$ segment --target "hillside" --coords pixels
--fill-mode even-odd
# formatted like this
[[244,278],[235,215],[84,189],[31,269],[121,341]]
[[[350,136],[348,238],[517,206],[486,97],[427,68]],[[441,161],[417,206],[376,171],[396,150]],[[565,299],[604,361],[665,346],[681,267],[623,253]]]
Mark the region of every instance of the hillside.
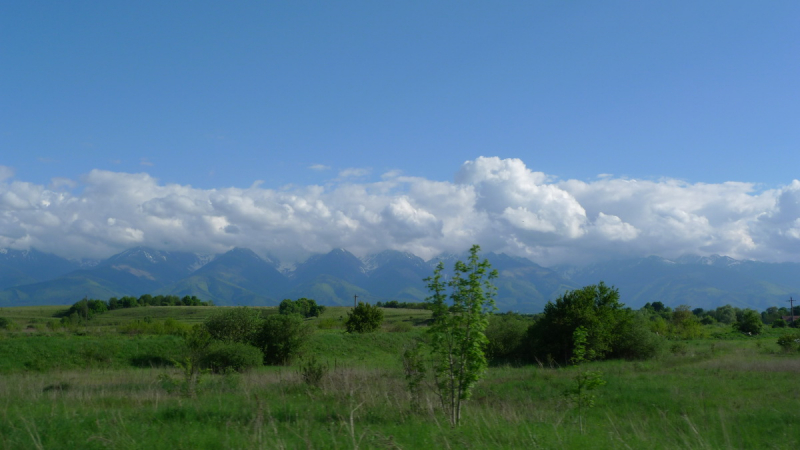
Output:
[[[452,276],[453,263],[465,256],[448,254],[426,261],[412,254],[389,250],[359,258],[344,249],[336,249],[326,254],[316,255],[286,271],[278,271],[278,262],[265,259],[248,249],[237,248],[213,257],[183,252],[172,252],[136,247],[89,266],[32,250],[24,252],[12,250],[0,251],[0,306],[70,304],[83,297],[102,298],[154,294],[191,295],[223,305],[276,305],[284,298],[308,297],[328,306],[350,305],[355,295],[368,302],[395,300],[411,302],[422,302],[428,295],[424,280],[440,260],[445,263],[444,277]],[[568,290],[603,281],[620,289],[623,303],[635,308],[656,300],[673,307],[684,304],[708,309],[727,304],[762,310],[770,306],[783,306],[790,296],[800,299],[800,264],[789,263],[773,264],[754,261],[741,261],[719,256],[702,257],[689,255],[673,260],[655,257],[603,262],[581,266],[542,267],[526,258],[488,252],[485,256],[498,271],[496,303],[499,311],[540,312],[545,304]]]

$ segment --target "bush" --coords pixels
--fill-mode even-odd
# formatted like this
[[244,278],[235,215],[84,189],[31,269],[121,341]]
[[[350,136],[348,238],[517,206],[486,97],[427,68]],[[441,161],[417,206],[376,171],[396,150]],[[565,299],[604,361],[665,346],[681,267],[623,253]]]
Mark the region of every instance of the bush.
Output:
[[252,308],[244,307],[237,307],[235,308],[223,308],[219,310],[206,320],[205,326],[212,338],[218,340],[225,342],[234,342],[251,344],[255,342],[255,338],[262,326],[264,322],[260,312]]
[[348,313],[348,317],[345,323],[345,328],[348,333],[363,333],[372,332],[380,328],[384,318],[383,312],[379,307],[371,305],[367,303],[359,302],[357,306]]
[[501,361],[512,361],[519,360],[523,355],[523,346],[528,328],[532,321],[516,314],[501,314],[491,316],[485,334],[488,340],[486,351],[486,356],[488,359],[496,362]]
[[2,317],[0,317],[0,329],[7,329],[11,328],[12,323],[9,319]]
[[329,367],[317,361],[315,357],[312,357],[306,361],[301,362],[298,371],[302,379],[308,386],[319,387],[322,380],[329,370]]
[[772,328],[785,328],[789,325],[787,323],[783,318],[779,318],[774,320],[772,324]]
[[700,321],[696,315],[691,310],[690,306],[686,305],[680,305],[673,311],[669,326],[669,334],[672,339],[696,339],[704,336],[704,330]]
[[655,357],[662,351],[665,342],[664,338],[650,331],[648,320],[640,316],[629,322],[624,326],[615,342],[613,349],[612,356],[631,360],[636,359],[647,359]]
[[261,351],[252,345],[233,342],[235,343],[217,343],[210,346],[204,358],[203,365],[208,368],[214,373],[225,373],[230,371],[243,372],[249,369],[263,365],[263,355]]
[[301,298],[295,301],[288,299],[283,300],[279,306],[279,314],[299,314],[304,317],[319,317],[325,310],[325,306],[317,305],[316,301],[312,299]]
[[295,314],[289,315],[278,315],[267,316],[255,336],[254,343],[262,352],[264,357],[264,364],[288,364],[293,358],[299,354],[309,338],[311,332],[309,328],[304,322],[301,316]]
[[743,333],[750,334],[760,334],[763,326],[761,315],[756,310],[748,309],[744,311],[733,326]]
[[800,350],[800,334],[796,333],[788,333],[779,337],[777,341],[778,344],[784,351],[789,352]]
[[582,327],[588,332],[587,352],[600,359],[612,353],[620,331],[625,329],[626,323],[633,320],[633,312],[619,301],[619,291],[601,282],[597,285],[587,286],[579,290],[569,291],[553,302],[548,302],[541,317],[528,330],[527,345],[533,358],[540,360],[554,359],[566,363],[572,358],[574,346],[573,336],[576,329]]
[[706,315],[700,320],[701,324],[706,325],[712,325],[716,323],[716,319],[713,318],[715,317],[708,315]]
[[182,336],[190,332],[191,326],[187,324],[179,322],[172,318],[168,318],[163,321],[153,321],[146,317],[145,320],[136,320],[117,327],[117,331],[121,333],[134,335],[138,334],[169,335]]

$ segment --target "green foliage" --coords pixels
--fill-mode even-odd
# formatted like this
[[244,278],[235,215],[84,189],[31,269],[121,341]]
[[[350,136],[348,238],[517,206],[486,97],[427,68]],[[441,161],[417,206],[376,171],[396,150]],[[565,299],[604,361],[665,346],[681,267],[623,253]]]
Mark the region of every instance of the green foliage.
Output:
[[673,342],[670,346],[670,352],[675,355],[686,355],[688,352],[688,347],[686,343],[684,342]]
[[204,326],[198,324],[192,327],[190,331],[184,336],[184,343],[185,351],[183,357],[174,361],[175,365],[181,369],[183,374],[183,379],[180,385],[181,391],[184,395],[191,397],[195,397],[197,392],[197,388],[201,382],[201,376],[209,371],[203,367],[208,355],[208,351],[213,342],[212,337]]
[[715,319],[719,322],[727,324],[733,324],[736,320],[737,316],[736,309],[730,305],[724,305],[726,306],[717,307],[712,313]]
[[619,334],[615,341],[612,356],[632,360],[640,360],[649,359],[657,356],[662,350],[666,341],[664,337],[650,331],[648,320],[641,315],[637,315],[633,319],[620,329]]
[[702,337],[704,333],[702,325],[696,315],[691,311],[691,307],[687,305],[682,305],[674,309],[669,326],[669,336],[674,339],[694,339]]
[[712,325],[716,323],[717,323],[715,318],[710,315],[706,315],[700,319],[700,323],[703,325]]
[[757,311],[750,309],[745,309],[737,319],[736,323],[733,325],[735,329],[743,333],[754,335],[760,334],[763,327],[763,322],[761,316]]
[[389,332],[407,332],[412,331],[413,327],[411,323],[403,321],[394,322],[390,323],[386,329]]
[[301,298],[295,301],[290,299],[286,299],[281,302],[279,306],[279,314],[298,314],[306,318],[313,317],[318,317],[326,310],[325,306],[317,305],[316,301],[312,299]]
[[253,343],[257,334],[261,328],[264,321],[260,312],[256,309],[245,307],[236,307],[234,308],[221,308],[205,321],[205,326],[212,338],[225,342]]
[[249,344],[239,343],[235,342],[229,343],[224,343],[221,342],[210,345],[203,361],[203,366],[210,369],[214,373],[226,373],[231,371],[242,372],[263,365],[263,354],[259,349]]
[[632,324],[634,316],[632,311],[624,306],[619,300],[619,291],[601,282],[597,285],[587,286],[581,289],[567,292],[554,302],[548,302],[541,317],[530,328],[528,334],[529,351],[535,359],[544,360],[550,357],[565,363],[571,360],[575,348],[574,333],[581,326],[588,332],[587,350],[600,359],[613,355],[615,348],[622,348],[621,337],[627,335],[626,331]]
[[378,307],[360,301],[357,306],[352,311],[348,312],[348,316],[345,322],[345,328],[348,333],[367,333],[375,331],[379,329],[384,319],[383,311]]
[[298,371],[304,383],[310,386],[318,388],[321,384],[324,377],[329,371],[329,365],[320,363],[313,355],[309,358],[299,363]]
[[71,306],[62,316],[68,317],[74,314],[79,318],[83,320],[89,320],[97,314],[100,314],[107,311],[108,309],[106,302],[99,300],[84,298]]
[[341,328],[343,327],[343,323],[341,319],[332,318],[331,316],[327,318],[323,318],[317,321],[317,327],[320,329],[328,329]]
[[418,340],[406,346],[402,355],[403,370],[407,387],[410,395],[411,403],[412,410],[420,410],[422,405],[421,402],[423,384],[427,374],[427,368],[425,364],[423,344]]
[[785,328],[789,325],[787,323],[784,319],[780,318],[777,318],[779,319],[775,319],[772,323],[772,328]]
[[311,331],[300,316],[295,314],[289,315],[269,315],[263,322],[254,339],[253,344],[263,352],[265,364],[276,365],[284,365],[289,363],[295,356],[299,355],[309,338]]
[[400,302],[396,300],[390,300],[392,301],[380,302],[380,301],[376,303],[376,306],[384,308],[395,309],[428,309],[428,304],[424,302]]
[[[575,377],[573,386],[564,391],[564,396],[577,408],[581,433],[584,431],[583,424],[583,409],[593,407],[596,396],[593,391],[607,383],[602,377],[602,373],[598,371],[588,371],[580,370]],[[575,365],[579,365],[587,361],[594,359],[596,355],[592,349],[588,348],[588,331],[583,327],[578,327],[573,334],[573,340],[574,344],[573,355],[570,362]]]
[[[456,261],[452,278],[447,284],[442,281],[443,263],[439,263],[435,269],[433,276],[426,279],[431,296],[427,300],[433,313],[433,322],[429,329],[434,381],[443,408],[447,413],[452,427],[460,423],[463,402],[469,399],[472,389],[483,375],[488,365],[484,350],[488,342],[485,331],[489,323],[489,315],[493,312],[496,289],[492,282],[498,275],[487,260],[480,261],[478,254],[480,247],[475,244],[470,250],[468,262]],[[446,295],[446,289],[450,287],[450,296]]]
[[175,296],[166,296],[162,295],[154,296],[146,294],[138,298],[127,296],[120,298],[112,297],[107,301],[85,298],[75,303],[67,310],[59,315],[62,317],[67,317],[76,314],[79,319],[88,320],[99,314],[112,310],[126,308],[133,308],[147,306],[212,306],[213,302],[206,302],[200,301],[196,296],[186,296],[182,298]]
[[162,321],[144,320],[135,320],[119,326],[117,330],[121,333],[133,335],[140,334],[169,335],[183,336],[190,331],[191,326],[187,324],[179,322],[172,318],[168,318]]
[[7,329],[11,328],[12,322],[12,321],[4,317],[0,317],[0,329]]
[[786,352],[800,351],[800,333],[787,333],[780,336],[777,341],[778,345]]
[[509,313],[510,314],[496,314],[491,316],[485,332],[488,342],[486,349],[486,356],[490,361],[501,362],[516,362],[521,361],[524,357],[524,346],[527,330],[533,322],[531,318]]

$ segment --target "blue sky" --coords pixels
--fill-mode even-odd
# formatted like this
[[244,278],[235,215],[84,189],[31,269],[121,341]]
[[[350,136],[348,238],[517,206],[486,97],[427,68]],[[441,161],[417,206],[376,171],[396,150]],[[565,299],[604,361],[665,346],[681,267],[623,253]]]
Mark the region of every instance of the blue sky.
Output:
[[[172,184],[201,190],[244,189],[261,180],[260,189],[294,192],[296,197],[318,185],[334,192],[345,183],[373,189],[387,172],[434,182],[454,182],[469,161],[491,172],[487,156],[547,177],[533,184],[553,183],[570,196],[579,198],[570,181],[633,180],[687,184],[686,190],[706,184],[745,183],[746,199],[766,194],[774,204],[752,210],[751,222],[764,214],[778,215],[779,198],[791,189],[800,161],[800,3],[793,1],[614,2],[564,1],[498,2],[87,2],[26,2],[0,3],[0,181],[26,183],[79,198],[94,184],[91,173],[146,174],[161,188]],[[0,224],[0,245],[48,247],[45,237],[34,237],[32,225],[10,232],[23,221],[7,202],[5,213],[14,217]],[[635,253],[662,252],[669,248],[755,257],[775,249],[754,242],[759,254],[718,245],[719,235],[711,243],[636,247]],[[623,213],[611,214],[578,199],[592,227],[613,215],[628,225]],[[456,244],[431,247],[399,240],[392,247],[426,253],[448,249]],[[504,248],[516,239],[534,246],[551,246],[549,238],[509,235]],[[96,255],[123,247],[128,241],[111,239],[97,244]],[[796,216],[783,209],[783,236],[791,236]],[[403,182],[389,204],[418,186]],[[339,236],[305,252],[350,242]],[[140,231],[148,243],[146,228],[130,217],[128,228]],[[704,212],[715,233],[727,232]],[[647,233],[649,222],[631,225]],[[643,199],[641,208],[653,208],[650,199]],[[52,246],[64,255],[78,252]]]
[[[794,2],[393,2],[217,2],[76,2],[5,2],[0,10],[1,66],[0,150],[3,164],[14,168],[20,178],[44,183],[51,177],[75,177],[95,168],[133,172],[144,170],[164,181],[207,187],[248,186],[258,179],[269,185],[320,183],[337,170],[352,167],[372,168],[374,174],[395,170],[447,181],[462,162],[482,155],[521,158],[534,169],[562,178],[590,179],[601,172],[638,178],[671,177],[696,182],[745,181],[773,185],[791,182],[800,161],[800,57],[800,4]],[[332,173],[310,173],[312,164],[332,167]]]

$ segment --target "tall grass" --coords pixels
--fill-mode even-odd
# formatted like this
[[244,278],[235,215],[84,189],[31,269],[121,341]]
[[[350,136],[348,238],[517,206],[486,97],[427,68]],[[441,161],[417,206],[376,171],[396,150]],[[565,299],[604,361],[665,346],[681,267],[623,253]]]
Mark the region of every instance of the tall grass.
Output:
[[[800,393],[796,389],[800,355],[783,353],[774,338],[689,341],[683,352],[666,352],[656,359],[644,361],[611,361],[590,363],[586,369],[602,371],[608,384],[599,389],[595,407],[584,412],[585,433],[581,433],[576,412],[566,403],[562,393],[574,379],[574,369],[542,366],[492,366],[465,407],[462,427],[450,428],[433,392],[425,389],[414,404],[407,389],[399,356],[405,346],[425,331],[418,325],[411,329],[352,336],[337,330],[317,330],[306,352],[328,368],[311,384],[297,367],[265,367],[242,374],[206,375],[192,399],[167,386],[163,380],[179,378],[180,372],[168,362],[179,355],[181,338],[169,335],[127,335],[89,330],[82,336],[71,333],[1,333],[0,338],[0,448],[343,448],[606,448],[610,449],[675,448],[762,448],[787,449],[800,447],[800,434],[793,428],[800,417]],[[407,315],[396,315],[397,324],[410,319]]]

